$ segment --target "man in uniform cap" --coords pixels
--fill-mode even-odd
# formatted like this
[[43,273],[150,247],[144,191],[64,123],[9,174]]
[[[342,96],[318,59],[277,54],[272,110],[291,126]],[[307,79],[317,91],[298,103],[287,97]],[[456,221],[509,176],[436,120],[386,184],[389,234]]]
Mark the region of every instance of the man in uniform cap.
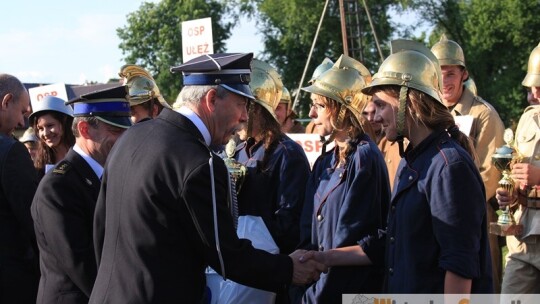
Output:
[[100,181],[107,156],[117,139],[131,125],[129,104],[126,99],[127,92],[125,85],[88,94],[65,103],[73,105],[74,120],[71,127],[76,139],[75,145],[69,150],[65,158],[56,165],[41,181],[31,207],[40,254],[41,277],[37,303],[87,303],[96,277],[97,269],[93,245],[93,220],[95,205],[100,189]]
[[[454,41],[450,40],[443,34],[438,42],[430,49],[439,61],[442,72],[442,100],[444,104],[451,112],[454,117],[465,116],[471,116],[473,120],[470,131],[468,135],[473,142],[479,161],[479,169],[485,188],[487,203],[488,222],[497,221],[495,193],[500,177],[500,173],[492,163],[491,158],[497,148],[504,144],[503,139],[504,125],[495,108],[479,96],[474,94],[466,87],[465,82],[469,77],[465,62],[464,54],[460,45]],[[501,253],[498,236],[490,233],[489,240],[492,261],[493,277],[495,290],[499,293],[502,275],[502,266]]]
[[299,260],[300,251],[290,255],[273,255],[261,250],[254,249],[249,241],[238,239],[227,202],[230,193],[227,169],[222,159],[213,153],[210,147],[224,145],[247,119],[247,108],[253,97],[249,88],[251,53],[245,54],[221,54],[203,55],[170,70],[183,73],[184,85],[180,93],[183,106],[176,110],[164,109],[154,120],[132,126],[112,150],[104,175],[94,223],[96,252],[99,263],[97,279],[89,303],[200,303],[205,295],[205,268],[209,265],[224,277],[257,288],[276,291],[282,289],[289,283],[310,283],[326,268],[317,263],[301,264]]
[[38,184],[37,175],[29,155],[24,145],[13,137],[13,133],[16,127],[21,128],[25,126],[25,117],[31,113],[29,93],[20,80],[11,75],[0,73],[0,303],[35,303],[39,279],[38,250],[30,210],[30,206]]

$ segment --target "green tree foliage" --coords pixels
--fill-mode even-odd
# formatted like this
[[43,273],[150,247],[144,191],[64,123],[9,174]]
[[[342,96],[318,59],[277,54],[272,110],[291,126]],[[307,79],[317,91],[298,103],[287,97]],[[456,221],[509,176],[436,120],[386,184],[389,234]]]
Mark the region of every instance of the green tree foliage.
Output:
[[521,84],[526,73],[528,57],[531,51],[539,43],[540,21],[540,2],[536,0],[438,0],[409,0],[403,1],[404,7],[416,11],[423,20],[434,26],[428,43],[430,46],[437,42],[442,33],[446,33],[449,38],[459,43],[464,51],[468,70],[477,85],[479,95],[491,103],[498,111],[506,126],[511,127],[518,119],[527,103],[525,91]]
[[[264,45],[264,58],[258,58],[270,63],[278,69],[285,85],[292,93],[298,88],[318,26],[325,2],[324,0],[224,0],[230,5],[239,8],[240,13],[255,19],[257,24],[257,28],[263,37]],[[335,61],[343,52],[339,5],[337,0],[331,0],[327,9],[302,86],[306,86],[315,68],[327,57]],[[373,72],[377,71],[380,59],[366,13],[361,0],[358,3],[360,21],[362,54],[356,58],[363,62],[365,66]],[[396,1],[381,0],[379,1],[366,1],[373,21],[378,39],[383,49],[384,57],[388,54],[388,43],[392,31],[392,27],[388,13],[388,7]],[[307,117],[309,100],[308,94],[301,94],[303,96],[299,113],[303,117]]]
[[[540,5],[538,0],[370,0],[366,1],[384,57],[388,55],[388,42],[394,38],[409,38],[424,42],[429,46],[433,45],[444,32],[463,47],[469,72],[477,84],[479,95],[493,104],[507,125],[518,119],[526,103],[525,93],[521,83],[526,72],[527,60],[530,52],[538,43],[538,34],[540,27]],[[126,27],[117,30],[122,41],[120,47],[126,56],[126,63],[134,63],[142,65],[152,73],[168,100],[175,97],[181,87],[181,77],[169,73],[169,68],[181,62],[181,22],[210,16],[213,21],[214,48],[216,52],[225,51],[224,44],[230,35],[230,31],[240,16],[247,16],[255,20],[264,42],[264,52],[261,59],[274,65],[283,77],[284,84],[293,92],[298,88],[321,15],[325,0],[163,0],[158,3],[144,3],[139,10],[129,15]],[[330,0],[313,54],[307,70],[304,86],[318,64],[326,57],[335,61],[343,52],[338,0]],[[372,72],[376,72],[381,62],[366,14],[361,12],[360,19],[362,54],[355,57],[362,61]],[[390,21],[395,13],[414,12],[415,23],[406,27],[401,21],[411,24],[410,20]],[[300,116],[307,117],[307,94],[302,94]],[[364,0],[358,0],[358,8],[364,11]],[[246,52],[250,52],[249,45],[245,45]]]
[[140,65],[147,69],[154,77],[162,93],[170,104],[174,101],[181,87],[182,77],[173,74],[169,71],[170,67],[182,63],[182,45],[181,22],[202,18],[211,17],[215,52],[224,52],[225,42],[229,37],[232,24],[228,22],[224,22],[222,18],[226,10],[221,2],[210,0],[163,0],[158,3],[146,2],[141,5],[139,9],[127,16],[127,26],[117,29],[117,33],[122,42],[119,46],[125,56],[125,62]]

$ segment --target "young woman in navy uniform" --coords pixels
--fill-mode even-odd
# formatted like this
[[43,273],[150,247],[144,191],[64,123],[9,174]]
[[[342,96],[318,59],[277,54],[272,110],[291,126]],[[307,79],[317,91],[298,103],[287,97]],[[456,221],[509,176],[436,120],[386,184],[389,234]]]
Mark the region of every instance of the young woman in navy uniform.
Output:
[[[319,252],[336,248],[352,246],[371,235],[377,235],[379,229],[384,229],[386,215],[390,197],[390,191],[386,166],[380,150],[366,132],[371,131],[368,122],[364,120],[361,113],[369,98],[360,92],[371,78],[369,71],[359,62],[343,54],[336,62],[333,67],[325,72],[310,86],[302,89],[311,93],[312,106],[310,113],[318,133],[323,137],[330,136],[327,141],[332,141],[335,146],[333,152],[321,156],[313,169],[315,175],[310,178],[319,182],[313,197],[307,197],[305,204],[313,204],[311,243]],[[376,261],[378,256],[373,256],[374,265],[359,266],[350,264],[335,265],[314,284],[308,288],[303,298],[303,303],[339,303],[343,293],[377,293],[381,291],[383,274],[382,263]]]
[[237,147],[236,160],[243,164],[247,167],[247,174],[238,197],[239,214],[261,216],[278,247],[281,253],[288,254],[293,252],[299,241],[300,234],[299,221],[303,203],[305,186],[310,172],[309,163],[301,146],[283,133],[274,112],[280,101],[283,87],[280,77],[275,69],[266,63],[253,59],[250,87],[253,92],[255,99],[250,109],[247,125],[247,140]]

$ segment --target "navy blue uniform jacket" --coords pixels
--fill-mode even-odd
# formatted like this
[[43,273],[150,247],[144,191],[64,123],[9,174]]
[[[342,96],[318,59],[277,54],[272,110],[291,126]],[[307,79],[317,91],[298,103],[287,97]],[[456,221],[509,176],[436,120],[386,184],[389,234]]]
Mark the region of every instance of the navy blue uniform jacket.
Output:
[[492,293],[491,262],[488,242],[484,186],[478,170],[469,154],[444,131],[435,131],[412,150],[408,150],[399,167],[388,219],[386,265],[387,293],[443,293],[445,272],[450,271],[463,277],[472,279],[472,293]]
[[[336,168],[337,157],[336,153],[323,155],[322,158],[332,157],[330,163],[327,159],[315,164],[330,166],[325,168],[314,168],[314,172],[320,172],[320,176],[314,178],[320,182],[311,202],[305,201],[313,205],[312,219],[312,234],[311,243],[321,251],[337,248],[357,245],[367,237],[376,237],[385,226],[390,197],[390,189],[387,170],[383,157],[376,144],[371,141],[367,135],[363,135],[359,139],[354,151],[348,158],[346,166]],[[376,262],[382,254],[382,249],[369,257],[375,264],[370,266],[347,266],[331,267],[327,273],[322,273],[320,279],[313,285],[307,289],[303,299],[304,303],[339,303],[343,293],[380,293],[383,285],[383,270],[382,263]]]
[[[292,281],[292,259],[282,255],[273,255],[261,250],[254,249],[249,241],[238,239],[231,214],[227,204],[228,184],[227,169],[222,159],[213,153],[204,142],[202,135],[193,123],[184,116],[169,109],[164,109],[157,118],[134,125],[121,136],[110,153],[105,170],[95,216],[95,246],[99,263],[97,279],[89,303],[200,303],[205,287],[205,269],[208,265],[226,277],[242,284],[266,290],[279,291]],[[209,161],[211,154],[213,161],[220,249],[224,260],[225,274],[221,273],[214,230],[211,177]]]
[[262,142],[258,142],[247,150],[245,142],[238,148],[243,147],[236,155],[236,159],[248,167],[247,175],[238,196],[239,215],[250,215],[261,216],[278,247],[281,253],[288,254],[292,252],[298,244],[300,239],[300,216],[302,209],[306,184],[310,172],[309,163],[304,151],[300,145],[286,136],[282,135],[265,168],[260,167],[266,150]]
[[93,243],[93,219],[96,201],[100,190],[100,180],[87,162],[71,148],[64,159],[57,164],[53,170],[45,175],[40,183],[32,204],[32,213],[40,254],[41,277],[38,294],[38,304],[56,303],[87,303],[93,286],[97,271]]

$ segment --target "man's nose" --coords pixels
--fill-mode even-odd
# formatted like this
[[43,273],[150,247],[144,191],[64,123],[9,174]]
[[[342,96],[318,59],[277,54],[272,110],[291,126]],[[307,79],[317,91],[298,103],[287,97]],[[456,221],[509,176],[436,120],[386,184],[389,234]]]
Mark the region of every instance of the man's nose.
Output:
[[244,107],[242,111],[242,113],[240,117],[240,122],[244,123],[247,122],[248,116],[248,114],[247,107]]

